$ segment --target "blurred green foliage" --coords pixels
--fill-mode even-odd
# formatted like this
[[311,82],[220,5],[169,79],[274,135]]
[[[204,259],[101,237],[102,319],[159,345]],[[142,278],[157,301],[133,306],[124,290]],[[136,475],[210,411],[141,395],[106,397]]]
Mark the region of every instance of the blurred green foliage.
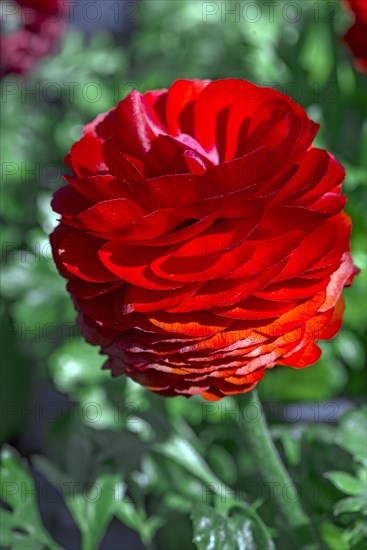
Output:
[[[243,78],[284,91],[303,106],[321,126],[316,145],[330,150],[347,169],[344,191],[348,198],[347,210],[353,221],[352,250],[355,263],[363,270],[345,294],[346,310],[343,329],[332,342],[323,343],[323,355],[319,363],[302,371],[280,367],[268,372],[258,388],[263,400],[282,404],[334,400],[343,396],[358,404],[364,399],[366,310],[366,77],[354,71],[350,55],[339,39],[351,20],[336,2],[257,2],[261,14],[241,9],[240,16],[221,12],[224,2],[143,0],[136,5],[137,28],[129,41],[120,45],[109,35],[101,32],[87,40],[76,28],[68,30],[58,55],[45,61],[26,79],[7,77],[2,83],[2,280],[1,330],[5,358],[2,364],[2,402],[13,405],[0,434],[2,441],[16,438],[24,427],[25,417],[20,412],[27,404],[29,388],[45,380],[70,398],[72,404],[48,425],[46,456],[34,459],[34,465],[47,479],[113,485],[119,495],[111,500],[110,492],[87,512],[82,498],[66,501],[81,532],[84,548],[97,547],[113,515],[138,533],[146,545],[171,550],[178,539],[182,548],[208,548],[211,535],[216,542],[213,548],[224,549],[223,537],[239,548],[287,548],[288,530],[275,511],[248,453],[243,449],[236,420],[236,401],[229,397],[219,405],[206,405],[200,398],[163,400],[126,379],[111,380],[109,373],[99,369],[104,359],[82,339],[75,324],[75,312],[51,257],[48,235],[57,222],[48,204],[54,191],[62,185],[63,158],[74,141],[80,138],[83,124],[112,107],[134,87],[141,91],[170,85],[177,78]],[[320,547],[338,550],[362,548],[365,531],[362,505],[366,463],[363,449],[362,412],[353,411],[343,419],[339,427],[276,422],[272,433],[298,487],[311,519],[320,534]],[[26,513],[20,502],[3,497],[14,512],[6,511],[5,545],[11,536],[13,548],[31,547],[53,547],[32,505]],[[14,452],[5,446],[3,453],[5,474],[17,480],[29,476]],[[247,490],[234,515],[231,491],[249,487],[253,482],[258,490],[253,499]],[[361,492],[352,489],[358,482]]]

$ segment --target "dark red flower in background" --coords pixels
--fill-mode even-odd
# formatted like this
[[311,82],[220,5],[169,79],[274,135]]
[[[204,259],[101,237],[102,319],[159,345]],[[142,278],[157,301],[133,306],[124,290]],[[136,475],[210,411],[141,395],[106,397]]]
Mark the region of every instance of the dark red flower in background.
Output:
[[44,57],[53,53],[65,28],[66,22],[67,4],[66,0],[13,0],[12,4],[8,2],[3,6],[1,24],[1,36],[0,40],[1,54],[0,73],[2,77],[8,74],[26,74]]
[[344,40],[348,45],[354,56],[357,69],[363,72],[367,72],[367,0],[342,0],[342,5],[348,9],[354,16],[354,23],[347,31],[344,36]]
[[168,89],[144,93],[134,91],[115,108],[85,127],[84,137],[73,146],[65,161],[74,174],[54,196],[53,209],[61,215],[60,224],[51,236],[54,257],[60,273],[69,280],[67,287],[79,312],[79,322],[88,341],[101,346],[113,375],[127,374],[137,382],[165,396],[200,394],[209,401],[249,390],[263,377],[265,369],[277,364],[301,368],[316,362],[321,352],[313,341],[333,338],[341,326],[343,309],[342,288],[350,283],[355,272],[349,250],[351,221],[342,210],[347,199],[340,193],[345,170],[329,152],[311,146],[319,127],[288,97],[272,89],[259,87],[245,81],[231,79],[213,82],[179,80]]

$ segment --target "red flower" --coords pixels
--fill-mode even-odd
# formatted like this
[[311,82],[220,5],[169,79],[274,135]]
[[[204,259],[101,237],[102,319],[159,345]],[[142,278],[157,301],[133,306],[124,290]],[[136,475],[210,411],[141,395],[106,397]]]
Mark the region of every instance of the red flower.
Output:
[[319,126],[310,120],[304,110],[288,97],[272,89],[259,87],[245,81],[230,79],[213,82],[179,80],[168,89],[141,94],[135,90],[114,109],[85,127],[84,137],[73,146],[65,161],[74,174],[54,196],[53,207],[63,218],[51,237],[55,261],[61,274],[69,280],[67,288],[74,298],[81,326],[88,341],[101,346],[113,375],[125,374],[154,391],[167,396],[200,394],[210,401],[252,389],[267,369],[277,364],[301,368],[316,362],[321,353],[313,340],[333,338],[341,326],[343,308],[342,289],[353,280],[354,268],[349,251],[350,219],[342,212],[346,199],[340,192],[345,171],[332,155],[311,145]]
[[[25,74],[34,68],[41,58],[52,54],[65,28],[65,19],[67,4],[65,0],[13,0],[14,5],[10,10],[11,4],[4,5],[3,16],[1,23],[2,35],[0,39],[1,54],[0,75],[4,76],[10,74]],[[17,29],[13,30],[14,23],[18,24]]]
[[343,5],[352,12],[355,18],[354,24],[349,28],[344,36],[344,41],[346,42],[356,58],[355,64],[358,69],[363,72],[367,72],[367,0],[343,0]]

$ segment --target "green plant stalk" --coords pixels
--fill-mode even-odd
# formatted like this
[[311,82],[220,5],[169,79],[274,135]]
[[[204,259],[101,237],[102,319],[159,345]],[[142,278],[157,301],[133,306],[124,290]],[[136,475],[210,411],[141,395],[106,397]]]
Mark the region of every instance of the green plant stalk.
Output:
[[310,520],[304,511],[296,488],[286,469],[272,440],[258,395],[255,389],[241,396],[240,400],[241,406],[248,407],[248,415],[252,420],[243,420],[243,414],[240,422],[240,426],[244,434],[253,458],[256,462],[259,472],[261,476],[285,521],[294,535],[295,540],[302,541],[302,548],[320,548],[320,542],[316,537],[310,525]]

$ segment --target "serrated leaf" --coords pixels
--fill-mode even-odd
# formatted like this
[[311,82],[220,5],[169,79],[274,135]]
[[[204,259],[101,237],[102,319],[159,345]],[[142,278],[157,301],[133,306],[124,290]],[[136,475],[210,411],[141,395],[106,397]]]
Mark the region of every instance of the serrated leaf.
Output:
[[80,490],[77,483],[72,481],[72,479],[59,471],[57,467],[44,457],[36,457],[32,460],[38,468],[48,480],[57,483],[58,487],[65,488],[63,495],[65,502],[71,513],[81,533],[83,548],[97,548],[113,516],[114,516],[117,503],[121,500],[124,492],[123,484],[118,474],[103,474],[95,481],[88,484],[83,484],[83,491]]
[[333,483],[335,487],[346,494],[355,496],[356,495],[360,495],[364,490],[359,480],[348,473],[336,471],[330,471],[323,475]]
[[123,499],[116,508],[116,517],[125,525],[138,532],[142,540],[146,545],[150,543],[157,529],[164,524],[163,518],[158,517],[154,517],[147,518],[144,510],[140,507],[136,508],[132,503],[127,500]]
[[84,549],[97,548],[114,514],[119,495],[122,490],[122,484],[119,475],[111,474],[104,474],[97,479],[91,486],[90,490],[81,494],[71,495],[65,497],[66,502],[72,514],[75,521],[81,532]]
[[132,529],[138,532],[144,542],[148,544],[151,540],[155,532],[162,523],[162,519],[158,517],[147,518],[145,511],[141,506],[136,506],[126,494],[126,486],[122,481],[119,474],[103,474],[94,482],[90,483],[90,491],[85,490],[87,486],[84,482],[82,493],[74,488],[80,485],[61,472],[46,457],[34,457],[33,462],[46,478],[55,483],[60,487],[68,488],[64,493],[64,499],[82,535],[83,549],[97,548],[112,518],[115,517]]
[[11,511],[1,509],[1,526],[0,545],[9,546],[14,550],[30,549],[34,550],[47,548],[53,550],[59,550],[60,546],[54,541],[44,527],[37,507],[35,486],[33,480],[29,474],[26,464],[14,449],[6,444],[1,451],[0,498],[10,507]]
[[274,545],[267,531],[259,528],[249,513],[248,516],[245,510],[241,508],[241,514],[228,517],[220,513],[213,508],[201,503],[194,504],[191,516],[193,521],[194,533],[193,541],[199,550],[274,550]]

